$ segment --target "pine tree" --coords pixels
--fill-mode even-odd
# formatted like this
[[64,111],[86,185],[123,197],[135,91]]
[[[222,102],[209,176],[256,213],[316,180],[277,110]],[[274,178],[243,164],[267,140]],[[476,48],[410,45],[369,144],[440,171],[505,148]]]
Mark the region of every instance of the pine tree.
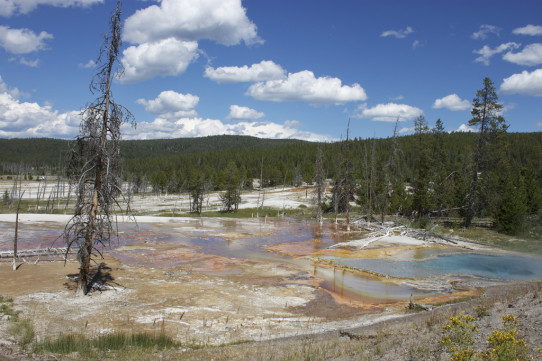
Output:
[[428,140],[429,131],[427,123],[424,116],[420,115],[415,121],[415,133],[417,141],[416,177],[414,183],[414,189],[413,202],[412,206],[418,218],[425,216],[430,208],[429,189],[428,190],[431,163],[431,159],[429,155]]
[[230,161],[227,166],[224,172],[225,186],[225,192],[220,196],[223,206],[224,212],[237,212],[239,204],[241,200],[241,181],[238,173],[238,169],[234,161]]
[[508,234],[515,235],[520,234],[524,229],[527,210],[525,199],[525,195],[523,177],[519,176],[514,179],[513,175],[509,172],[507,172],[506,176],[501,179],[502,184],[501,186],[502,196],[498,203],[494,217],[495,219],[495,224],[498,230]]
[[472,175],[471,179],[468,199],[465,212],[465,227],[469,227],[476,214],[486,206],[482,201],[487,198],[489,189],[484,188],[484,181],[489,179],[489,173],[495,164],[495,158],[491,151],[490,145],[495,145],[500,135],[506,132],[508,126],[503,118],[500,114],[503,106],[498,101],[498,97],[493,83],[489,78],[485,78],[483,82],[483,88],[477,91],[476,96],[473,100],[473,108],[471,112],[472,118],[469,122],[469,126],[475,126],[479,129],[476,149],[473,160]]
[[433,144],[432,155],[433,162],[432,167],[433,188],[432,197],[432,203],[438,212],[440,217],[444,208],[449,208],[452,202],[452,179],[453,175],[449,171],[450,167],[449,163],[450,163],[449,159],[444,148],[444,139],[446,135],[442,121],[438,118],[432,131]]

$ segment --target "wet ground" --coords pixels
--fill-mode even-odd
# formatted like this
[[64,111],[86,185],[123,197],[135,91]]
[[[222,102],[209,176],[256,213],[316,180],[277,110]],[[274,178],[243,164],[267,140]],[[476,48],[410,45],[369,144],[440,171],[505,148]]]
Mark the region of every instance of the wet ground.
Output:
[[[283,218],[256,219],[186,218],[156,218],[149,222],[119,224],[119,236],[106,251],[106,260],[97,260],[95,269],[99,283],[107,285],[86,298],[76,298],[73,294],[74,280],[68,276],[77,272],[77,264],[69,261],[65,268],[61,262],[26,263],[14,274],[9,263],[0,264],[0,294],[16,296],[17,306],[32,313],[38,320],[38,332],[49,335],[74,330],[92,333],[111,332],[115,330],[156,330],[162,327],[182,341],[217,344],[248,339],[264,339],[360,325],[382,317],[391,317],[403,311],[411,296],[423,303],[440,302],[477,293],[476,289],[456,286],[474,281],[499,282],[499,277],[491,273],[477,274],[463,264],[464,272],[454,272],[461,258],[439,262],[444,257],[474,257],[468,264],[483,264],[480,257],[500,257],[496,255],[474,255],[461,249],[432,245],[382,245],[377,242],[365,250],[329,249],[332,245],[365,237],[361,232],[346,232],[332,224],[321,226],[312,221]],[[64,245],[59,237],[63,222],[23,222],[20,227],[19,249]],[[0,251],[11,248],[13,223],[1,222],[0,227]],[[500,258],[497,262],[526,266],[525,258]],[[542,269],[534,267],[529,277],[542,279]],[[519,268],[519,274],[529,273],[523,268]],[[446,264],[445,269],[433,265]]]

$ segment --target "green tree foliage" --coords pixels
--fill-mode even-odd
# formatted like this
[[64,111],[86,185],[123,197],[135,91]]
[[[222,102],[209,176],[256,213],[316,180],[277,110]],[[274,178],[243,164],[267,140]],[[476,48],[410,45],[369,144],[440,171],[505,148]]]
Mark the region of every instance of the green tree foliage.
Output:
[[426,216],[430,208],[429,185],[431,166],[431,159],[429,153],[429,129],[424,116],[420,115],[415,121],[415,132],[417,147],[416,173],[414,183],[414,193],[412,203],[413,209],[416,213],[417,218]]
[[192,206],[192,212],[196,213],[201,214],[203,207],[203,202],[205,191],[205,178],[203,172],[199,171],[194,171],[191,175],[189,184],[189,188],[190,194],[192,201],[191,208]]
[[500,188],[502,196],[499,197],[499,201],[495,208],[496,208],[494,217],[497,228],[501,231],[508,234],[515,235],[522,233],[525,227],[525,218],[528,210],[525,200],[525,193],[523,177],[522,176],[514,177],[508,172],[507,176],[501,180],[502,184]]
[[224,212],[236,212],[241,201],[241,186],[242,184],[237,167],[233,161],[230,161],[224,171],[224,175],[225,185],[224,183],[225,192],[220,196],[223,207]]
[[483,79],[483,88],[477,91],[476,96],[473,101],[473,108],[471,112],[472,118],[469,122],[469,126],[478,127],[478,135],[477,146],[474,155],[471,182],[469,192],[468,202],[466,205],[465,226],[469,227],[476,214],[482,212],[487,206],[488,196],[491,190],[488,181],[490,180],[489,173],[493,169],[501,154],[498,143],[502,138],[502,134],[506,133],[508,126],[503,118],[500,114],[503,106],[498,101],[498,97],[493,82],[488,78]]
[[431,193],[431,203],[439,215],[443,214],[441,210],[450,208],[453,202],[453,193],[452,195],[453,185],[452,180],[453,174],[450,173],[450,159],[447,154],[444,145],[446,134],[443,123],[438,118],[432,131],[432,172],[431,177],[433,184],[433,190]]

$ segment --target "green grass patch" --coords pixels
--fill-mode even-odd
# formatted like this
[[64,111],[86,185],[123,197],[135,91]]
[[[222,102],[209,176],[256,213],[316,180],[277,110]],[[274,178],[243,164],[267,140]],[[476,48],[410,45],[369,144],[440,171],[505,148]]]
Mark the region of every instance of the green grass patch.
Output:
[[43,342],[36,344],[35,351],[40,352],[49,352],[59,354],[68,354],[76,352],[80,354],[92,354],[111,351],[119,351],[134,348],[145,350],[153,349],[164,350],[182,346],[170,337],[163,333],[156,334],[148,333],[124,334],[126,333],[112,333],[114,334],[101,335],[94,338],[88,338],[81,334],[72,334],[62,335],[54,339],[45,339]]
[[481,228],[472,228],[464,231],[461,236],[475,241],[482,244],[512,251],[531,253],[542,253],[542,239],[528,239],[511,236],[493,230]]
[[20,311],[16,311],[13,307],[13,301],[11,298],[2,296],[0,294],[0,313],[9,316],[9,323],[10,321],[9,329],[10,333],[15,336],[19,345],[24,349],[34,341],[35,337],[35,333],[32,321],[26,318],[20,318]]

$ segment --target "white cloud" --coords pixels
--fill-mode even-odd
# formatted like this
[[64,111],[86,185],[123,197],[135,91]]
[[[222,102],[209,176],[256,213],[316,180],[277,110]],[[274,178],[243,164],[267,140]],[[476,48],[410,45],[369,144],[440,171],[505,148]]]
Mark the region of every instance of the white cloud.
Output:
[[537,69],[532,72],[524,71],[522,73],[516,74],[504,79],[500,87],[500,90],[505,93],[514,94],[522,94],[536,96],[542,96],[542,69]]
[[235,45],[243,41],[247,44],[257,43],[261,42],[257,35],[256,26],[246,17],[246,10],[242,7],[241,0],[162,0],[159,5],[152,5],[147,8],[138,11],[133,15],[126,19],[124,29],[124,39],[132,43],[140,43],[154,42],[171,37],[185,41],[196,41],[202,39],[209,39],[224,45]]
[[144,9],[139,10],[125,21],[123,39],[135,45],[124,51],[121,61],[125,67],[125,75],[122,81],[127,83],[143,81],[158,76],[171,76],[178,75],[184,72],[189,64],[198,57],[198,41],[202,39],[209,39],[224,45],[235,45],[241,42],[247,44],[262,43],[261,39],[257,36],[256,27],[248,18],[240,0],[161,0],[159,4],[152,5]]
[[435,109],[445,108],[453,111],[457,111],[469,109],[472,103],[467,100],[463,100],[456,94],[452,94],[445,97],[435,100],[433,107]]
[[542,64],[542,43],[535,43],[526,46],[521,52],[515,53],[510,52],[506,53],[503,57],[504,60],[521,65],[533,66],[537,65]]
[[190,137],[197,137],[226,134],[229,135],[245,135],[263,138],[284,139],[300,139],[312,141],[328,141],[336,139],[329,136],[299,130],[291,127],[286,124],[283,125],[270,122],[249,122],[227,123],[214,119],[205,119],[197,117],[183,117],[176,119],[158,117],[152,122],[142,122],[138,123],[137,130],[132,128],[128,125],[124,124],[122,130],[124,139],[146,139],[167,138]]
[[461,124],[455,132],[477,132],[477,130],[473,128],[472,128],[465,124]]
[[280,65],[276,64],[272,61],[261,61],[260,63],[249,66],[245,65],[241,67],[234,67],[236,66],[213,68],[208,66],[205,70],[204,76],[212,80],[220,83],[225,82],[258,82],[272,80],[283,79],[286,77],[284,69]]
[[537,125],[540,127],[542,127],[542,122],[538,122]]
[[193,112],[199,101],[199,97],[191,94],[182,94],[171,90],[160,92],[156,99],[151,100],[139,99],[135,102],[144,106],[145,106],[146,111],[156,114],[162,114],[182,112]]
[[96,62],[93,60],[89,60],[87,63],[83,64],[81,63],[78,65],[80,69],[81,68],[87,69],[94,68],[96,66]]
[[398,132],[400,134],[404,134],[414,132],[415,128],[413,127],[403,127],[405,128],[401,128]]
[[473,33],[471,36],[474,39],[478,39],[482,40],[486,39],[489,35],[490,34],[494,34],[498,36],[500,32],[501,29],[495,26],[491,25],[481,25],[478,31]]
[[513,34],[522,35],[529,35],[533,36],[542,35],[542,26],[539,26],[530,24],[524,27],[513,29]]
[[7,51],[14,54],[25,54],[40,50],[43,50],[47,48],[45,41],[53,38],[54,36],[44,31],[42,31],[39,35],[30,30],[25,28],[21,29],[12,29],[6,26],[0,26],[0,46],[4,48]]
[[302,124],[299,121],[295,120],[286,120],[284,123],[285,126],[287,127],[296,128],[300,126]]
[[123,56],[121,61],[125,69],[124,75],[121,80],[123,83],[131,83],[146,80],[159,75],[162,76],[177,75],[185,71],[188,65],[198,57],[197,50],[198,46],[197,42],[190,42],[180,41],[173,38],[169,38],[153,43],[145,43],[138,46],[131,46],[123,51]]
[[16,89],[10,91],[0,76],[0,137],[42,137],[71,138],[78,133],[81,118],[79,111],[73,111],[60,114],[49,105],[42,106],[36,103],[30,102],[22,102],[18,100],[17,95],[21,93]]
[[388,30],[383,32],[380,36],[383,37],[387,37],[392,36],[401,39],[414,32],[413,28],[407,25],[406,29],[402,30]]
[[398,119],[401,121],[405,121],[413,119],[424,113],[421,109],[404,104],[388,103],[386,104],[379,104],[371,108],[367,108],[365,104],[357,108],[357,112],[352,116],[358,118],[370,118],[374,121],[394,122]]
[[263,117],[265,113],[259,112],[253,109],[236,105],[230,105],[230,112],[226,119],[235,120],[255,120]]
[[259,82],[250,86],[246,94],[251,96],[259,100],[265,100],[278,102],[283,101],[304,101],[321,104],[328,103],[342,104],[347,102],[356,101],[362,101],[367,99],[366,93],[360,85],[356,83],[351,86],[342,85],[341,80],[337,78],[327,77],[323,77],[315,78],[314,73],[307,70],[296,73],[289,73],[287,78],[282,80],[272,80],[265,82]]
[[418,48],[423,47],[426,45],[426,41],[415,40],[412,45],[413,50],[414,49]]
[[103,0],[0,0],[0,16],[9,17],[15,14],[25,14],[30,12],[34,10],[37,6],[42,5],[47,5],[59,7],[69,7],[74,6],[85,7],[90,6],[97,3],[103,3]]
[[509,43],[504,43],[493,49],[486,45],[482,48],[478,50],[474,50],[473,53],[481,55],[475,59],[475,62],[480,62],[485,65],[489,65],[489,60],[493,55],[501,53],[512,49],[516,49],[520,47],[520,44],[513,42],[507,42]]
[[39,59],[29,60],[23,57],[22,56],[19,60],[20,63],[27,66],[35,68],[38,67],[39,63]]

